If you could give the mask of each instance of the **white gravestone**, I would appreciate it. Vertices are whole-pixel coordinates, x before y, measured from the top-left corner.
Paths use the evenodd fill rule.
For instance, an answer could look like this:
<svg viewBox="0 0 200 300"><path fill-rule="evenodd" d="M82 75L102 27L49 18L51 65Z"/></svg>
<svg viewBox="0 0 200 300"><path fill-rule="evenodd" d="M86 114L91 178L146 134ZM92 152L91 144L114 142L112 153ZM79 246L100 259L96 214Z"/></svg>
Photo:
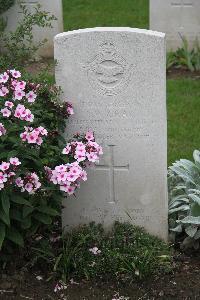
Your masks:
<svg viewBox="0 0 200 300"><path fill-rule="evenodd" d="M20 2L26 6L29 11L33 13L36 6L39 4L41 5L41 10L44 10L50 14L56 16L57 20L51 22L52 24L52 28L48 27L41 27L35 26L33 30L33 34L34 40L36 44L41 41L47 38L47 42L38 50L38 55L49 58L54 56L53 51L54 48L53 41L55 35L63 31L63 23L62 4L62 0L25 0ZM8 11L6 11L3 15L7 20L6 32L13 31L16 29L17 25L23 18L22 10L18 4L17 0L16 1L15 5L11 7Z"/></svg>
<svg viewBox="0 0 200 300"><path fill-rule="evenodd" d="M126 221L145 227L149 232L167 240L167 149L165 72L165 34L146 30L126 28L96 28L73 31L60 34L55 37L55 57L57 61L56 72L56 81L63 91L63 101L68 100L73 103L75 115L70 118L67 124L66 137L70 137L77 131L85 133L88 129L94 130L97 141L103 146L104 154L98 165L89 171L88 181L82 184L80 189L77 193L76 198L70 197L64 200L63 225L69 229L73 227L93 221L104 224L105 228L109 228L115 220Z"/></svg>
<svg viewBox="0 0 200 300"><path fill-rule="evenodd" d="M200 39L200 0L150 0L150 30L156 30L161 31L166 33L167 49L170 50L176 50L177 48L182 46L182 41L179 35L185 36L189 42L189 46L192 47L196 38Z"/></svg>

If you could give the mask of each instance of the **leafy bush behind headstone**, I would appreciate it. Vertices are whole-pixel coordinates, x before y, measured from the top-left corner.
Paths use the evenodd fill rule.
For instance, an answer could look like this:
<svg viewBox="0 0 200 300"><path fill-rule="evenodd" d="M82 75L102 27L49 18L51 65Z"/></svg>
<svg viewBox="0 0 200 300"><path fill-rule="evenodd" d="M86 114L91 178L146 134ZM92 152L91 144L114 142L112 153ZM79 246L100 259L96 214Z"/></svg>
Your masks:
<svg viewBox="0 0 200 300"><path fill-rule="evenodd" d="M0 0L0 14L1 14L7 10L14 4L15 0Z"/></svg>

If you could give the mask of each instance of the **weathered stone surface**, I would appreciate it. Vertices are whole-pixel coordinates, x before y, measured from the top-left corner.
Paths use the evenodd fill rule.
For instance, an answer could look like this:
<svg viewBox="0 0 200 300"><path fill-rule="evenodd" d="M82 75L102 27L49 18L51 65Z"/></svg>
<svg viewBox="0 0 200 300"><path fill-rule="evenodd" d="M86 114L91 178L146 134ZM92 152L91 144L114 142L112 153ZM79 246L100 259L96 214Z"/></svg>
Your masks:
<svg viewBox="0 0 200 300"><path fill-rule="evenodd" d="M55 35L63 31L63 21L62 4L62 0L24 0L22 4L26 5L29 11L33 12L37 4L40 4L42 9L54 15L58 19L52 22L52 28L46 27L42 28L42 27L35 26L33 32L34 39L35 43L37 43L47 38L47 41L43 47L41 47L37 54L44 57L53 57L53 40ZM6 30L7 32L15 30L18 23L23 18L23 14L16 0L16 4L7 11L3 15L7 20L7 25Z"/></svg>
<svg viewBox="0 0 200 300"><path fill-rule="evenodd" d="M69 32L60 34L55 37L55 57L57 61L56 72L56 81L63 89L63 101L68 100L72 102L75 110L75 115L70 118L65 136L71 137L73 133L79 131L84 132L89 129L94 129L97 141L102 144L104 151L103 157L99 164L89 172L88 181L81 186L76 198L70 197L64 200L63 225L69 228L92 221L103 223L106 228L110 227L115 220L126 221L145 227L148 231L164 239L167 239L167 185L166 181L167 169L166 97L165 86L166 82L165 73L165 34L144 30L125 28L94 28Z"/></svg>
<svg viewBox="0 0 200 300"><path fill-rule="evenodd" d="M175 50L182 45L180 34L186 37L191 48L196 38L200 38L200 0L150 0L150 29L153 30L161 31L166 33L167 49L170 50Z"/></svg>

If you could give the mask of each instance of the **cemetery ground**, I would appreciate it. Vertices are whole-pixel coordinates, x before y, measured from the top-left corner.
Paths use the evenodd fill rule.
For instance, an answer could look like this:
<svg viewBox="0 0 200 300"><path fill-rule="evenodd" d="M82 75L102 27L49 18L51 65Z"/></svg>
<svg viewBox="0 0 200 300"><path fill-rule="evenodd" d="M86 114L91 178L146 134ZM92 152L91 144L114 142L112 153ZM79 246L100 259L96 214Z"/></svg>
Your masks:
<svg viewBox="0 0 200 300"><path fill-rule="evenodd" d="M32 262L26 259L30 252L26 248L27 254L21 253L21 257L16 257L8 272L1 271L0 292L0 299L64 299L64 294L67 299L75 300L82 299L118 299L123 300L130 299L185 299L197 299L200 297L199 282L200 278L199 271L200 266L199 253L183 253L178 250L172 253L172 267L171 269L146 279L136 279L125 282L107 278L108 279L100 278L92 281L79 279L67 280L66 289L58 293L53 292L56 284L55 280L47 281L50 275L43 262L35 265L31 268L27 266ZM191 158L193 150L199 142L199 77L190 76L183 77L179 74L177 77L168 74L167 87L168 125L168 165L181 157ZM40 68L37 63L27 68L33 73L40 71L42 64L45 68L46 63L40 63ZM53 83L54 79L52 75L54 71L44 76ZM57 229L59 236L61 227L59 222ZM51 70L55 69L52 64Z"/></svg>

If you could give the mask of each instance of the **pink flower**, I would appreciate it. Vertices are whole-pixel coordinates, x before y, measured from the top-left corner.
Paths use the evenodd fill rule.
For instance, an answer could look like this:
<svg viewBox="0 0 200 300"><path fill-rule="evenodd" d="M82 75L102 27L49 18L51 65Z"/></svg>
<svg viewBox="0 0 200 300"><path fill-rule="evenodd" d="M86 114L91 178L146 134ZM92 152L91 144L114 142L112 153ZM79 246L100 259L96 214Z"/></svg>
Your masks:
<svg viewBox="0 0 200 300"><path fill-rule="evenodd" d="M20 100L25 96L25 92L24 91L20 89L16 89L14 92L14 100Z"/></svg>
<svg viewBox="0 0 200 300"><path fill-rule="evenodd" d="M10 160L10 164L17 166L21 164L21 163L17 157L12 158L11 156Z"/></svg>
<svg viewBox="0 0 200 300"><path fill-rule="evenodd" d="M15 181L16 185L19 187L23 187L23 182L24 182L21 177L18 177Z"/></svg>
<svg viewBox="0 0 200 300"><path fill-rule="evenodd" d="M20 90L24 90L26 86L26 82L24 81L15 81L14 86L15 84L15 89Z"/></svg>
<svg viewBox="0 0 200 300"><path fill-rule="evenodd" d="M89 141L94 141L94 135L92 131L88 131L85 136L85 138Z"/></svg>
<svg viewBox="0 0 200 300"><path fill-rule="evenodd" d="M13 102L9 101L6 101L5 103L5 107L6 106L12 109L14 105Z"/></svg>
<svg viewBox="0 0 200 300"><path fill-rule="evenodd" d="M8 81L9 77L9 74L8 76L7 72L2 73L4 74L0 74L0 83L6 83Z"/></svg>
<svg viewBox="0 0 200 300"><path fill-rule="evenodd" d="M30 91L30 92L26 94L26 97L29 103L31 103L35 102L35 100L37 96L33 91Z"/></svg>
<svg viewBox="0 0 200 300"><path fill-rule="evenodd" d="M24 187L27 192L32 193L33 189L33 184L29 183L27 183Z"/></svg>
<svg viewBox="0 0 200 300"><path fill-rule="evenodd" d="M67 108L67 112L69 115L73 115L74 113L74 111L72 107L68 106Z"/></svg>
<svg viewBox="0 0 200 300"><path fill-rule="evenodd" d="M2 162L0 166L0 170L5 171L9 169L10 165L10 163L4 162Z"/></svg>
<svg viewBox="0 0 200 300"><path fill-rule="evenodd" d="M4 86L3 85L0 89L0 96L4 97L5 96L9 93L9 90Z"/></svg>
<svg viewBox="0 0 200 300"><path fill-rule="evenodd" d="M4 187L4 184L2 183L0 183L0 189L1 191Z"/></svg>
<svg viewBox="0 0 200 300"><path fill-rule="evenodd" d="M0 172L0 184L7 182L7 174L5 174L2 172Z"/></svg>
<svg viewBox="0 0 200 300"><path fill-rule="evenodd" d="M67 186L60 186L60 190L65 192L69 194L70 195L74 194L75 188L74 186L70 186L66 185Z"/></svg>
<svg viewBox="0 0 200 300"><path fill-rule="evenodd" d="M11 113L12 112L8 109L6 108L2 108L4 109L1 109L1 112L4 117L10 117Z"/></svg>
<svg viewBox="0 0 200 300"><path fill-rule="evenodd" d="M70 150L71 152L71 147L69 143L68 143L64 149L63 149L62 153L65 154L69 154Z"/></svg>
<svg viewBox="0 0 200 300"><path fill-rule="evenodd" d="M5 135L6 134L6 130L3 124L1 122L0 125L0 136Z"/></svg>
<svg viewBox="0 0 200 300"><path fill-rule="evenodd" d="M10 72L14 78L18 78L21 77L21 73L20 72L15 70L15 69L11 70L10 71Z"/></svg>
<svg viewBox="0 0 200 300"><path fill-rule="evenodd" d="M96 153L87 153L86 155L88 159L90 162L94 162L98 161L98 157Z"/></svg>

